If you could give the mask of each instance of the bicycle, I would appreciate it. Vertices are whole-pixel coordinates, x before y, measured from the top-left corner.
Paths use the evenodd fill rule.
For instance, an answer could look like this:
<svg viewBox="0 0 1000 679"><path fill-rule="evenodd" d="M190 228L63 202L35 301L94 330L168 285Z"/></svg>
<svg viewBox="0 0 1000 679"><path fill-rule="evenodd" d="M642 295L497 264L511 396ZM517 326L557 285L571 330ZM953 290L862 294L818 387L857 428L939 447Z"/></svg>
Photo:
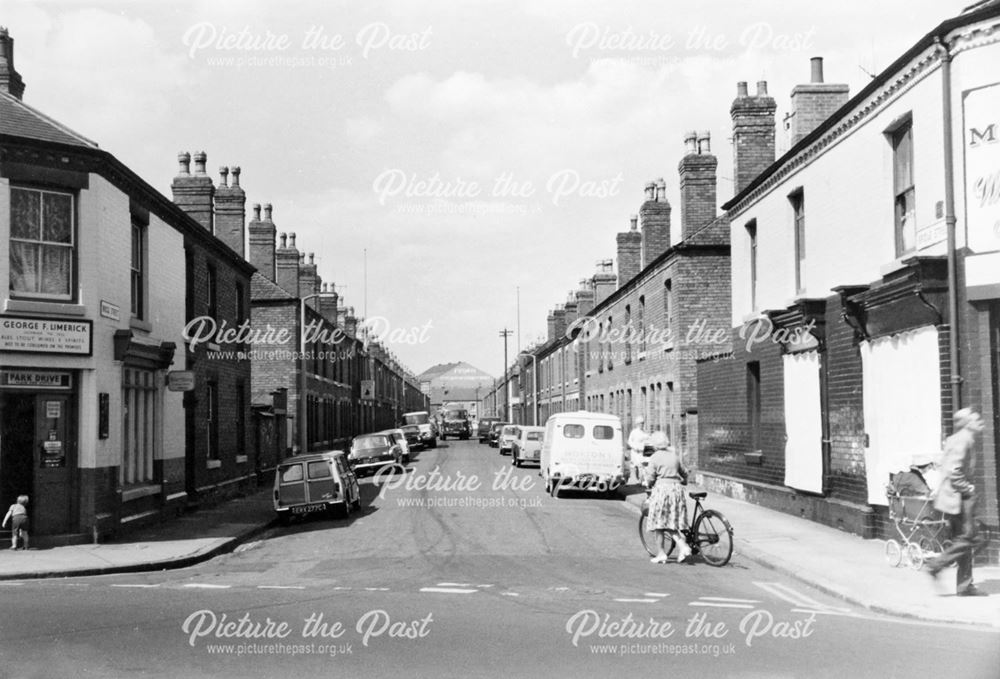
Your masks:
<svg viewBox="0 0 1000 679"><path fill-rule="evenodd" d="M710 566L721 567L729 563L733 550L733 530L727 519L717 510L703 508L700 501L707 496L707 492L688 492L689 497L696 501L692 519L688 527L681 532L692 551L692 555L700 555ZM646 531L646 521L648 514L648 503L644 503L638 526L640 539L647 553L652 557L657 555L658 536L653 530ZM667 539L671 542L665 553L669 555L676 545L668 532Z"/></svg>

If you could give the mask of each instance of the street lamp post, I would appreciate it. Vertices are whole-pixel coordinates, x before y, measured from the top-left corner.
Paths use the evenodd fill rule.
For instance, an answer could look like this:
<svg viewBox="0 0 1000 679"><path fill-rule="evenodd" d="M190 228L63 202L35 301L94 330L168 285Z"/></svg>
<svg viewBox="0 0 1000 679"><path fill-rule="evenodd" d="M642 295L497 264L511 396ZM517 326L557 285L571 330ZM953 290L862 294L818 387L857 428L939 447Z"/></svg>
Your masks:
<svg viewBox="0 0 1000 679"><path fill-rule="evenodd" d="M533 425L538 426L539 415L538 394L538 381L537 358L533 353L525 352L521 352L518 356L526 356L532 358L533 370L533 386L532 390L533 394Z"/></svg>
<svg viewBox="0 0 1000 679"><path fill-rule="evenodd" d="M504 342L504 379L505 401L504 411L505 413L505 421L510 422L510 396L509 379L507 374L508 364L508 356L507 352L508 346L508 338L513 332L505 328L499 332L499 336L503 338Z"/></svg>
<svg viewBox="0 0 1000 679"><path fill-rule="evenodd" d="M298 429L299 451L302 455L308 452L307 410L306 395L307 384L306 375L306 315L307 301L311 299L317 299L325 297L336 297L337 293L318 292L300 297L299 355L299 369L298 389L299 393L298 414Z"/></svg>

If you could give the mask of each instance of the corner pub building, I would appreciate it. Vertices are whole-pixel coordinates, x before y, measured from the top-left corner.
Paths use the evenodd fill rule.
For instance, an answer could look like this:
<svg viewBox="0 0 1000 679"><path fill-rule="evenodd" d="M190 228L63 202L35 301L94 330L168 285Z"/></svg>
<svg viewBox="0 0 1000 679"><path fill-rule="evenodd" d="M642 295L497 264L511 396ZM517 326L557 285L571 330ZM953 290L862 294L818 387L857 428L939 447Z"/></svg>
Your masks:
<svg viewBox="0 0 1000 679"><path fill-rule="evenodd" d="M13 63L13 39L0 27L0 502L5 508L20 494L28 494L31 533L49 544L77 542L121 527L183 501L185 486L185 440L185 420L183 393L168 390L168 371L184 369L185 281L185 238L211 238L198 223L98 145L23 103L24 84Z"/></svg>

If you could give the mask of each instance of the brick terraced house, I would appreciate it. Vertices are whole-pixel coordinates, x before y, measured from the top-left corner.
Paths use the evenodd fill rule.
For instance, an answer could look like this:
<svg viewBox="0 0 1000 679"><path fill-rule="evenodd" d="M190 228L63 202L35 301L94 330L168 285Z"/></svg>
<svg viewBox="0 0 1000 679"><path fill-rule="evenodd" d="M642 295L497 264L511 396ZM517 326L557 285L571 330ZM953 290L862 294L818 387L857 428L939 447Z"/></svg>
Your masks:
<svg viewBox="0 0 1000 679"><path fill-rule="evenodd" d="M937 26L850 99L846 86L824 83L822 60L813 59L811 83L794 87L789 118L791 149L775 160L775 102L761 85L753 96L741 82L732 106L736 193L725 205L731 229L733 360L700 363L697 370L700 428L698 463L710 487L868 537L887 535L886 486L891 472L907 467L915 454L937 454L952 428L952 413L962 405L980 408L988 425L975 452L975 480L982 517L995 536L998 525L997 463L1000 458L1000 229L998 114L1000 110L1000 5L983 3ZM990 559L997 560L997 542L992 543Z"/></svg>

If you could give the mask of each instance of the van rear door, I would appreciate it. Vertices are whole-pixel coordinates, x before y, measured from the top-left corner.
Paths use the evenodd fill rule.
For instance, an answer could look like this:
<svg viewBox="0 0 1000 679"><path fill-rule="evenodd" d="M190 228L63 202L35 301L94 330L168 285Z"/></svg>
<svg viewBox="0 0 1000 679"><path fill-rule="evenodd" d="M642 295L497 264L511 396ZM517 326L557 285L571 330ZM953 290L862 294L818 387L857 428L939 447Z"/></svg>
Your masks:
<svg viewBox="0 0 1000 679"><path fill-rule="evenodd" d="M306 488L304 478L304 470L302 462L291 462L279 465L278 476L278 506L300 505L306 502Z"/></svg>
<svg viewBox="0 0 1000 679"><path fill-rule="evenodd" d="M328 459L312 460L307 463L308 493L308 501L312 503L337 501L340 489L332 468L332 461Z"/></svg>

